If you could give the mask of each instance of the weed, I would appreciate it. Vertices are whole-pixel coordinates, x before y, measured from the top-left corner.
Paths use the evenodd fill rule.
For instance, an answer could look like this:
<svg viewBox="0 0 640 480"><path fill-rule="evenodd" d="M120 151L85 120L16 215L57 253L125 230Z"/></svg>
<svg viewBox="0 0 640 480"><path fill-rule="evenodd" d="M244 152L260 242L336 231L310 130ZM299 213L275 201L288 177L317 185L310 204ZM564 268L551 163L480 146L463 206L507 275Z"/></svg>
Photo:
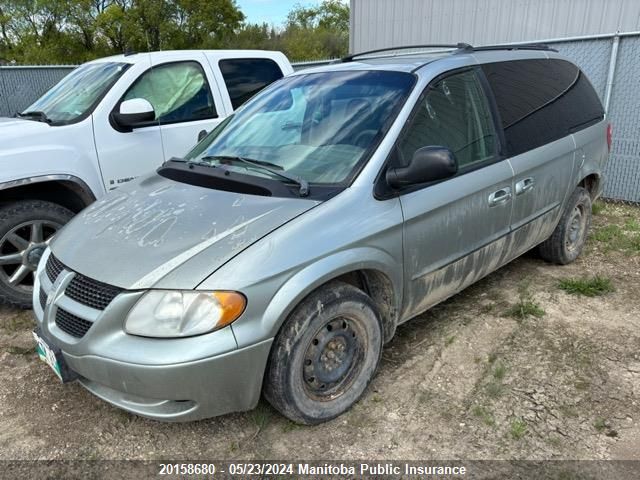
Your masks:
<svg viewBox="0 0 640 480"><path fill-rule="evenodd" d="M382 403L384 401L382 397L376 394L374 394L372 398L372 401L375 403Z"/></svg>
<svg viewBox="0 0 640 480"><path fill-rule="evenodd" d="M489 397L496 398L502 395L503 391L503 384L497 381L490 381L486 386L486 392Z"/></svg>
<svg viewBox="0 0 640 480"><path fill-rule="evenodd" d="M600 296L614 291L614 288L610 279L609 278L596 275L594 277L585 279L573 278L562 279L558 284L559 288L570 294L577 295L581 295L591 297Z"/></svg>
<svg viewBox="0 0 640 480"><path fill-rule="evenodd" d="M502 363L498 363L495 367L493 371L493 375L495 379L501 381L504 377L506 373L506 368Z"/></svg>
<svg viewBox="0 0 640 480"><path fill-rule="evenodd" d="M626 221L624 226L627 231L637 232L640 231L640 222L637 220L632 218Z"/></svg>
<svg viewBox="0 0 640 480"><path fill-rule="evenodd" d="M445 346L450 346L455 340L455 335L451 335L445 339Z"/></svg>
<svg viewBox="0 0 640 480"><path fill-rule="evenodd" d="M300 428L300 425L299 425L292 421L288 420L283 424L282 429L283 433L287 433L296 430Z"/></svg>
<svg viewBox="0 0 640 480"><path fill-rule="evenodd" d="M487 362L490 364L494 363L497 360L498 356L496 352L490 352L487 359Z"/></svg>
<svg viewBox="0 0 640 480"><path fill-rule="evenodd" d="M484 424L488 426L495 426L495 420L492 414L489 410L484 407L478 405L474 407L472 411L473 415L481 419Z"/></svg>
<svg viewBox="0 0 640 480"><path fill-rule="evenodd" d="M519 320L523 320L530 316L540 318L544 316L546 312L534 301L532 293L529 290L530 281L526 281L521 283L518 288L519 292L519 302L506 310L505 315L515 318Z"/></svg>
<svg viewBox="0 0 640 480"><path fill-rule="evenodd" d="M593 425L595 429L599 432L602 432L607 427L606 423L607 423L605 419L600 417L595 420L595 421Z"/></svg>
<svg viewBox="0 0 640 480"><path fill-rule="evenodd" d="M252 421L257 428L257 432L256 435L266 427L269 423L272 415L269 407L262 403L260 403L250 414Z"/></svg>
<svg viewBox="0 0 640 480"><path fill-rule="evenodd" d="M599 215L605 210L606 206L603 201L597 201L592 204L592 214L595 215Z"/></svg>
<svg viewBox="0 0 640 480"><path fill-rule="evenodd" d="M13 346L9 346L8 345L7 350L10 354L17 355L28 355L34 353L35 353L35 347L25 347Z"/></svg>
<svg viewBox="0 0 640 480"><path fill-rule="evenodd" d="M525 421L521 418L517 418L512 421L510 425L510 433L512 438L516 440L520 440L526 434L527 430L527 425Z"/></svg>
<svg viewBox="0 0 640 480"><path fill-rule="evenodd" d="M636 252L640 252L640 235L637 234L640 229L640 225L635 219L631 219L626 222L625 226L626 232L619 225L611 224L598 229L593 234L594 240L605 244L605 251L614 250L623 251L632 253Z"/></svg>

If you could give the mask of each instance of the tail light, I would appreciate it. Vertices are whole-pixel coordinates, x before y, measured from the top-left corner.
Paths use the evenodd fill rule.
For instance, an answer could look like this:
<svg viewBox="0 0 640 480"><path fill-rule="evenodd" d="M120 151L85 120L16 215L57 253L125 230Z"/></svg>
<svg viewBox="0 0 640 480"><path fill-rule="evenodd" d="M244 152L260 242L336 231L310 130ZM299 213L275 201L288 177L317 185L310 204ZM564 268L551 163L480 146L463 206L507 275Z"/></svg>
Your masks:
<svg viewBox="0 0 640 480"><path fill-rule="evenodd" d="M612 145L612 140L613 128L611 123L610 122L607 126L606 134L608 149L610 153Z"/></svg>

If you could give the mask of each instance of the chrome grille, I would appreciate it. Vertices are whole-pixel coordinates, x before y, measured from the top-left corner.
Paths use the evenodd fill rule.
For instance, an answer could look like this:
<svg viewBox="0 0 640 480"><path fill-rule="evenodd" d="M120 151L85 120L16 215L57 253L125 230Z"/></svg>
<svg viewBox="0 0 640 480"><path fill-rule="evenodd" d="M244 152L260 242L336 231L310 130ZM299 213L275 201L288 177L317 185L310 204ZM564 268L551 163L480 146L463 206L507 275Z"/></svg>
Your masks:
<svg viewBox="0 0 640 480"><path fill-rule="evenodd" d="M59 307L56 314L55 323L61 330L70 335L77 338L82 338L92 326L92 322L83 319L64 310Z"/></svg>
<svg viewBox="0 0 640 480"><path fill-rule="evenodd" d="M47 275L50 281L54 283L57 278L60 274L63 269L64 269L64 265L52 254L50 254L47 263L45 267Z"/></svg>
<svg viewBox="0 0 640 480"><path fill-rule="evenodd" d="M76 274L65 290L65 295L81 304L100 310L104 310L111 302L122 290L122 289L106 284L97 281L84 276L80 274Z"/></svg>

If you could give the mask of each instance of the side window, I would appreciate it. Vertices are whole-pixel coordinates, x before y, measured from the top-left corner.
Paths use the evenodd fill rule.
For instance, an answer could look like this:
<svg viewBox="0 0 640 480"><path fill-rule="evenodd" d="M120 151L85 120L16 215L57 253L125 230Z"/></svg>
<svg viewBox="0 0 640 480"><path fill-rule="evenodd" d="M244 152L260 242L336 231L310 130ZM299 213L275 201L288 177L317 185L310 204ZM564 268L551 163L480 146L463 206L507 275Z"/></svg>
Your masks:
<svg viewBox="0 0 640 480"><path fill-rule="evenodd" d="M473 70L451 75L429 86L419 101L418 109L399 145L400 162L407 165L417 149L427 146L444 146L450 149L456 156L459 166L463 167L488 160L494 156L496 149L496 139L492 118L486 97Z"/></svg>
<svg viewBox="0 0 640 480"><path fill-rule="evenodd" d="M505 134L507 150L510 155L517 155L563 137L602 119L604 111L596 93L585 75L573 64L564 60L550 59L537 59L533 60L521 60L487 64L482 66L484 72L494 93Z"/></svg>
<svg viewBox="0 0 640 480"><path fill-rule="evenodd" d="M142 98L148 100L154 108L156 115L156 120L161 124L192 121L217 117L214 101L204 72L198 62L188 61L160 65L149 70L142 75L124 95L123 100Z"/></svg>
<svg viewBox="0 0 640 480"><path fill-rule="evenodd" d="M231 101L234 110L244 103L250 98L268 85L283 77L283 74L276 62L269 59L255 59L245 58L243 59L225 59L219 61L219 66L227 88Z"/></svg>

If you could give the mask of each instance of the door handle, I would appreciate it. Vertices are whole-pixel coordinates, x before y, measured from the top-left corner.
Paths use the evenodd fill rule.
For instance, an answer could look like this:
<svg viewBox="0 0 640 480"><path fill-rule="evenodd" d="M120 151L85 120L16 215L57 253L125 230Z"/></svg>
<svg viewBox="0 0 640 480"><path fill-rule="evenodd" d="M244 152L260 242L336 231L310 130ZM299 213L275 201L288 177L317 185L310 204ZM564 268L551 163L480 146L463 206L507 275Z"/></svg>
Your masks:
<svg viewBox="0 0 640 480"><path fill-rule="evenodd" d="M534 179L531 177L522 180L516 183L515 187L516 195L520 195L527 192L527 191L532 189L534 187L535 183Z"/></svg>
<svg viewBox="0 0 640 480"><path fill-rule="evenodd" d="M490 207L495 206L506 203L510 201L512 197L512 192L510 187L505 187L495 192L494 192L489 196L488 201Z"/></svg>

